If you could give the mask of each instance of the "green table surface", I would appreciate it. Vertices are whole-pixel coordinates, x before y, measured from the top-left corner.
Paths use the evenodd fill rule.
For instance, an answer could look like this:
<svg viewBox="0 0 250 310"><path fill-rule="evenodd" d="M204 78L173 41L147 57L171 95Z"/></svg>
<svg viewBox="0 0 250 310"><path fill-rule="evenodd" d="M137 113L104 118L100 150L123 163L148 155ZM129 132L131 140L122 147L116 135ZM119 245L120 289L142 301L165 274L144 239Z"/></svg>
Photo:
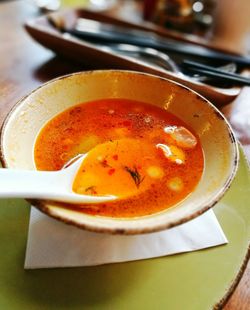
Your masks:
<svg viewBox="0 0 250 310"><path fill-rule="evenodd" d="M230 189L223 198L214 208L217 217L229 241L229 244L195 252L175 255L159 258L126 263L89 267L55 269L23 270L29 218L29 206L26 201L10 199L0 201L1 206L0 211L0 309L8 310L23 309L115 309L143 309L200 310L211 309L227 295L234 285L248 251L250 232L250 176L246 159L241 151L240 167Z"/></svg>

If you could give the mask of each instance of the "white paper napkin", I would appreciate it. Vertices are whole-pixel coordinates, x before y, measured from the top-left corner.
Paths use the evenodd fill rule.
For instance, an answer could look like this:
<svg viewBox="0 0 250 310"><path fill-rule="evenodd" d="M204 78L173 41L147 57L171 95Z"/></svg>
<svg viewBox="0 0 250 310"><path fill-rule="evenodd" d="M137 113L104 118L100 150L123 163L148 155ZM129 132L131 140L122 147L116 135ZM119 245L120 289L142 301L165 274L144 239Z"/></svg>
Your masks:
<svg viewBox="0 0 250 310"><path fill-rule="evenodd" d="M228 242L212 210L189 222L174 228L160 232L143 235L125 236L93 233L70 226L55 220L32 208L31 213L25 263L25 269L60 267L66 267L87 266L130 261L135 260L146 259L184 252L192 251L223 244Z"/></svg>

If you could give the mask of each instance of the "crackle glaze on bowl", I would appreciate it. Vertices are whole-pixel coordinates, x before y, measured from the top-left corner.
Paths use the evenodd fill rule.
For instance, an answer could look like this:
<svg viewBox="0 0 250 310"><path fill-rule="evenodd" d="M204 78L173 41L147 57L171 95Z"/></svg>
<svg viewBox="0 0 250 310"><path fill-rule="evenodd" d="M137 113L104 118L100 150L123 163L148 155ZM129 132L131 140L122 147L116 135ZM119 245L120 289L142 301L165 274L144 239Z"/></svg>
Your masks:
<svg viewBox="0 0 250 310"><path fill-rule="evenodd" d="M37 135L46 122L62 111L76 104L106 98L123 98L140 101L159 106L176 115L192 128L200 138L204 152L205 162L203 177L195 190L183 201L177 205L162 212L148 216L130 219L118 219L88 215L71 210L56 204L36 200L31 203L42 211L51 216L62 221L91 231L126 234L148 233L176 226L198 216L216 204L229 187L237 169L239 156L237 143L229 124L222 115L211 103L191 90L173 82L156 76L136 72L109 70L70 74L51 81L37 89L17 103L6 119L2 128L1 143L2 163L6 168L35 169L33 154L34 145Z"/></svg>

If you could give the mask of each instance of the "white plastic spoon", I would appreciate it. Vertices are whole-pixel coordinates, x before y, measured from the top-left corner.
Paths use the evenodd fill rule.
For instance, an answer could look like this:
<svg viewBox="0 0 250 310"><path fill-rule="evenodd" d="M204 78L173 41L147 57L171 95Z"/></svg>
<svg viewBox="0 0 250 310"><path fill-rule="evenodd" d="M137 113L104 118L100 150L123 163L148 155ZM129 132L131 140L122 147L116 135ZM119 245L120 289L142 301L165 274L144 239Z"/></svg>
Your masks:
<svg viewBox="0 0 250 310"><path fill-rule="evenodd" d="M81 195L77 194L72 191L72 185L76 174L87 154L85 154L78 159L72 164L66 168L58 171L42 171L26 170L4 169L0 169L0 198L29 198L49 200L64 202L75 204L88 203L98 203L110 201L117 199L117 197L112 195L102 196Z"/></svg>

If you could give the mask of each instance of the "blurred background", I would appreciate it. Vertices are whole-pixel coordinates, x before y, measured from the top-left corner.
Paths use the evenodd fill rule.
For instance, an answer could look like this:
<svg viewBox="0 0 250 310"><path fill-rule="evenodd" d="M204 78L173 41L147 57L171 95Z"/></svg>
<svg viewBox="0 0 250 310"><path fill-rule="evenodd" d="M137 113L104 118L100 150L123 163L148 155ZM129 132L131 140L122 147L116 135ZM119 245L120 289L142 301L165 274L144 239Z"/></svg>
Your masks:
<svg viewBox="0 0 250 310"><path fill-rule="evenodd" d="M246 53L250 51L250 0L240 0L236 1L232 0L25 0L36 7L42 12L53 11L66 7L87 7L96 11L112 10L117 6L123 4L124 10L128 9L130 18L137 19L141 19L172 31L200 36L202 38L211 41L215 46L225 48L233 52Z"/></svg>

